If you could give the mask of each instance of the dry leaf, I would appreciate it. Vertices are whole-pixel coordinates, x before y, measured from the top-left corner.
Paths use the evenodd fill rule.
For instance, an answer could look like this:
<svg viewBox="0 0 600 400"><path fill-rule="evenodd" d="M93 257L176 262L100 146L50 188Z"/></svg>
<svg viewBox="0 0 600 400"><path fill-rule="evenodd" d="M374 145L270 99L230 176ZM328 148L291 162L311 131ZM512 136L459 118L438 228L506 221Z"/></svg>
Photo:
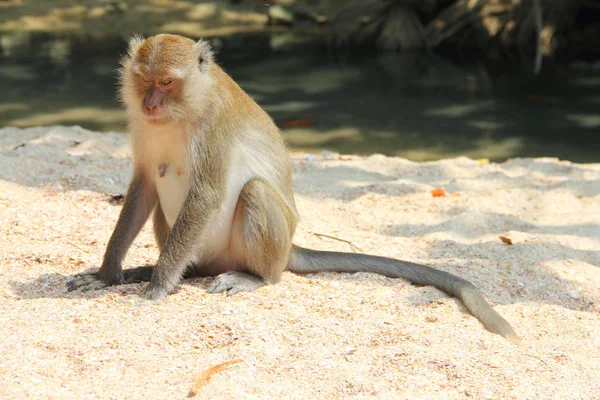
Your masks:
<svg viewBox="0 0 600 400"><path fill-rule="evenodd" d="M278 125L282 128L304 127L306 127L311 126L315 124L315 120L305 119L296 119L294 120L293 120L282 122Z"/></svg>
<svg viewBox="0 0 600 400"><path fill-rule="evenodd" d="M508 235L504 235L499 237L502 241L503 242L509 245L511 245L513 244L513 240Z"/></svg>
<svg viewBox="0 0 600 400"><path fill-rule="evenodd" d="M193 397L197 395L201 387L203 387L210 380L211 376L224 369L230 365L242 362L244 360L238 359L229 361L211 367L203 371L201 375L190 390L188 396L189 397Z"/></svg>
<svg viewBox="0 0 600 400"><path fill-rule="evenodd" d="M445 189L442 187L434 189L431 190L432 197L442 197L446 196Z"/></svg>

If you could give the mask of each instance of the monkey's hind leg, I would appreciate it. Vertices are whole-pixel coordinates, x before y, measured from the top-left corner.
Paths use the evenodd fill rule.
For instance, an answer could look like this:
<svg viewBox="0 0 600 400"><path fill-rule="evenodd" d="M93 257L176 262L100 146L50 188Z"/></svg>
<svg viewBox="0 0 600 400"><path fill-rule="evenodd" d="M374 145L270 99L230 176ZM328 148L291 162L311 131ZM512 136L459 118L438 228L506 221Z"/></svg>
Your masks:
<svg viewBox="0 0 600 400"><path fill-rule="evenodd" d="M236 258L241 259L247 272L229 271L217 276L206 291L213 294L227 291L227 296L244 291L253 291L267 284L273 284L279 282L286 265L291 250L291 238L295 225L295 219L277 193L265 181L258 179L253 179L244 186L240 195L234 217L232 229L231 251L235 254Z"/></svg>

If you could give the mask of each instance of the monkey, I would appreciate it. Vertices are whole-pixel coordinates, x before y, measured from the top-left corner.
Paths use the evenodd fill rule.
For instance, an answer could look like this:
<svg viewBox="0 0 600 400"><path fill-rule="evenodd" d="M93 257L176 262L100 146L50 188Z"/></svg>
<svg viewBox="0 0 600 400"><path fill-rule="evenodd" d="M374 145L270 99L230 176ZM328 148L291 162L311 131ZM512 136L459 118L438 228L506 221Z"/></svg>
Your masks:
<svg viewBox="0 0 600 400"><path fill-rule="evenodd" d="M119 284L148 281L141 296L149 300L160 300L174 291L182 279L197 276L215 276L206 291L210 293L225 293L229 296L280 282L284 270L301 274L323 272L373 272L393 278L403 278L417 285L435 287L459 299L486 329L518 344L520 338L509 323L493 309L475 285L453 274L427 266L373 255L307 249L291 243L299 217L293 193L291 164L281 132L269 115L219 66L208 42L169 34L159 34L148 38L133 36L128 43L128 53L121 59L119 97L126 111L133 156L133 172L117 222L106 248L102 264L97 272L86 272L73 276L67 283L69 291L80 289L86 290ZM132 243L151 214L159 255L156 265L122 269L122 262Z"/></svg>

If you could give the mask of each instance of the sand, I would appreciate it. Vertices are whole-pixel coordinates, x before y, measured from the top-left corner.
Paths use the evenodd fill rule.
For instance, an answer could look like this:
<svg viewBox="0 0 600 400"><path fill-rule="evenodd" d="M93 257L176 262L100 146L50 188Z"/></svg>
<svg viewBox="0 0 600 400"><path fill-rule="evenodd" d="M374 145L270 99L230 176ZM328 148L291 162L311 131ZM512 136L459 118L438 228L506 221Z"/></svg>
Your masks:
<svg viewBox="0 0 600 400"><path fill-rule="evenodd" d="M21 130L7 127L0 132L0 399L134 399L183 399L208 367L241 358L198 387L196 399L274 398L311 399L353 398L410 399L512 398L521 399L593 399L600 394L600 164L576 164L551 158L509 160L498 164L459 158L422 163L377 155L362 157L324 153L317 155L291 153L298 207L302 217L294 240L299 244L320 249L354 251L350 244L318 234L344 239L365 252L425 263L470 279L524 339L520 348L485 330L460 302L435 289L367 273L349 274L326 273L303 276L285 273L280 284L233 296L209 295L204 291L213 278L187 280L163 302L150 303L139 300L143 283L86 292L67 292L65 284L71 275L99 265L121 206L112 196L124 193L132 169L128 141L124 134L91 132L78 127L44 127ZM154 262L158 254L149 223L134 243L124 264L128 267ZM445 187L446 197L432 197L431 189Z"/></svg>

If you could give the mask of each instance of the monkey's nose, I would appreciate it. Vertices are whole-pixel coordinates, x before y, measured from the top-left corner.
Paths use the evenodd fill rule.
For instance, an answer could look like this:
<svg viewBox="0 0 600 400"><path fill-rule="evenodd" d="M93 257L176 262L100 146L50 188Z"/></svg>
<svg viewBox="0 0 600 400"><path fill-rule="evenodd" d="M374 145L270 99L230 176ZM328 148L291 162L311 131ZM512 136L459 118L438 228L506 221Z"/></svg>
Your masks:
<svg viewBox="0 0 600 400"><path fill-rule="evenodd" d="M143 113L147 116L151 116L155 113L157 108L156 106L144 105L143 106Z"/></svg>

